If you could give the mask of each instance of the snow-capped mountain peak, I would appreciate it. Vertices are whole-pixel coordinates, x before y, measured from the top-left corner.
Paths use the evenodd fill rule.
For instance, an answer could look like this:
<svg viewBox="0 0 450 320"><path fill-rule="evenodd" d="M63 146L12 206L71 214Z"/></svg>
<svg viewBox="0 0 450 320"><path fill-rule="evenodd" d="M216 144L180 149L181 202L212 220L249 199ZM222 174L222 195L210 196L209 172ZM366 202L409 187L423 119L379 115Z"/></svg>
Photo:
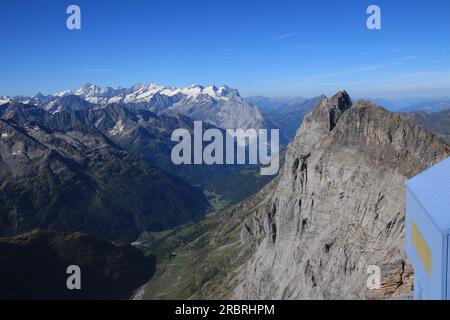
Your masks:
<svg viewBox="0 0 450 320"><path fill-rule="evenodd" d="M0 96L0 105L5 104L11 102L11 98L6 96L2 96L1 98Z"/></svg>

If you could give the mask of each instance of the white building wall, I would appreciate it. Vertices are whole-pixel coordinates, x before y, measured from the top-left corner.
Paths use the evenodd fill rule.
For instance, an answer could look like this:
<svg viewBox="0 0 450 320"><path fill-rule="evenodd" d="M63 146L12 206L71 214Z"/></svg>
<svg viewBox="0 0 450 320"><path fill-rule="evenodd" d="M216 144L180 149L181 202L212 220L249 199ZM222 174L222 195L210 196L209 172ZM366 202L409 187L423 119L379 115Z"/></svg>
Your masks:
<svg viewBox="0 0 450 320"><path fill-rule="evenodd" d="M409 258L413 265L414 271L414 285L415 283L414 295L416 299L446 299L447 297L447 242L447 236L443 236L440 231L433 222L412 192L406 187L406 248ZM427 271L411 241L411 226L413 220L431 251L431 277Z"/></svg>

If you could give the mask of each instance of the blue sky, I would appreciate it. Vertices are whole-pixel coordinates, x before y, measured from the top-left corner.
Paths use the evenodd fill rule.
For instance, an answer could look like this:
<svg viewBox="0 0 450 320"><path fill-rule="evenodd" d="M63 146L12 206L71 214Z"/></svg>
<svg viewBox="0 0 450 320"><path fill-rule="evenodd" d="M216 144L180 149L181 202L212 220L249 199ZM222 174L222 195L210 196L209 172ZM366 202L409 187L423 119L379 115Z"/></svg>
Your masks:
<svg viewBox="0 0 450 320"><path fill-rule="evenodd" d="M238 88L243 96L259 94L269 96L311 96L346 89L354 96L388 97L425 96L450 96L450 0L390 0L300 1L230 0L226 1L110 0L18 0L8 1L2 0L0 4L0 95L33 94L39 91L45 93L76 88L87 82L105 86L127 86L139 82L154 82L165 85L224 84ZM382 30L376 31L366 29L366 9L371 4L380 5L382 12ZM82 30L69 31L66 27L66 9L72 3L81 7Z"/></svg>

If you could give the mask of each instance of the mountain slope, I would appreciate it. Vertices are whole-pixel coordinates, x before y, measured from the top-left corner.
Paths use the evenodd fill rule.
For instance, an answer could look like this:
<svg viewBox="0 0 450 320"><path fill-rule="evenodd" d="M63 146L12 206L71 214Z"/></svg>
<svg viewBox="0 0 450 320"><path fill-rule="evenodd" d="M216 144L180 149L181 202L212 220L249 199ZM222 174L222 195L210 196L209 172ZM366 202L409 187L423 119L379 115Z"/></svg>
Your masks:
<svg viewBox="0 0 450 320"><path fill-rule="evenodd" d="M117 103L108 105L89 108L84 108L71 112L57 112L52 114L47 112L40 107L20 104L15 102L0 107L0 117L18 122L24 125L32 122L55 131L67 131L75 127L90 127L98 131L116 145L135 157L143 158L158 168L166 171L186 181L192 185L198 186L204 189L213 204L225 205L243 200L248 194L248 190L243 190L243 185L253 185L251 190L258 189L269 179L260 179L258 166L226 165L174 165L171 159L171 151L176 143L171 140L171 135L174 130L181 128L193 133L194 120L181 114L174 113L173 115L162 114L158 115L137 105L122 105ZM228 178L237 179L243 183L232 189L226 188ZM204 122L203 129L217 128ZM82 99L75 96L63 96L70 98ZM251 171L257 174L248 174ZM224 130L220 129L225 134Z"/></svg>
<svg viewBox="0 0 450 320"><path fill-rule="evenodd" d="M128 299L133 291L148 280L154 272L154 259L146 259L141 252L132 246L123 244L113 244L82 233L61 234L36 230L10 238L0 238L0 299ZM66 281L69 276L66 272L68 265L78 265L81 270L81 290L67 290Z"/></svg>
<svg viewBox="0 0 450 320"><path fill-rule="evenodd" d="M11 112L14 106L7 106L9 119L0 119L0 218L0 234L10 235L31 230L37 227L58 231L84 231L106 239L135 240L143 231L155 231L174 227L200 217L204 214L208 206L203 194L200 190L138 158L129 155L94 127L85 126L77 122L61 124L59 128L45 125L41 122L27 121L22 118L27 116L25 111L34 112L35 107L16 104L18 113Z"/></svg>
<svg viewBox="0 0 450 320"><path fill-rule="evenodd" d="M223 171L228 171L222 166L206 166L174 165L171 159L171 150L176 143L171 140L171 135L174 130L182 128L193 132L194 121L190 118L177 114L169 116L163 114L157 115L151 111L138 109L131 110L119 104L113 104L93 109L76 111L71 113L60 113L44 120L47 126L56 130L66 130L74 126L83 126L94 127L116 144L135 156L144 158L154 165L188 181L193 184L202 185L214 179ZM204 129L213 128L205 124Z"/></svg>
<svg viewBox="0 0 450 320"><path fill-rule="evenodd" d="M265 209L248 219L243 228L243 240L248 241L261 241L252 259L239 276L240 284L234 292L234 297L254 299L275 298L289 299L384 298L409 296L412 284L410 269L403 251L404 231L404 192L403 181L427 168L450 154L450 147L438 138L417 126L366 101L361 101L351 107L347 93L343 92L328 100L322 100L310 115L306 117L293 144L288 149L285 166L272 195L266 199ZM368 265L379 265L382 275L382 290L370 292L366 287Z"/></svg>
<svg viewBox="0 0 450 320"><path fill-rule="evenodd" d="M62 111L67 112L71 112L79 110L83 110L92 108L96 105L90 103L83 99L78 96L69 94L70 95L65 95L61 97L57 97L38 105L45 110L51 113L62 112Z"/></svg>

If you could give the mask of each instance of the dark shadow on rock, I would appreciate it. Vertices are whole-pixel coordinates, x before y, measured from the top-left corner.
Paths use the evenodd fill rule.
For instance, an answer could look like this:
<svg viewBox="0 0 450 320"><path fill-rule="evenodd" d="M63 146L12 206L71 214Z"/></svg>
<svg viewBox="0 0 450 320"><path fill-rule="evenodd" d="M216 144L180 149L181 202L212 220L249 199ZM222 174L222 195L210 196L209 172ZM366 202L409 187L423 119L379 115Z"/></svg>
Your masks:
<svg viewBox="0 0 450 320"><path fill-rule="evenodd" d="M136 289L148 282L155 272L155 257L151 256L147 258L136 248L128 244L120 244L107 242L83 233L76 233L68 234L39 231L35 231L10 238L0 238L0 299L128 299ZM67 279L72 275L66 273L68 265L78 265L81 270L81 290L69 290L66 285Z"/></svg>

